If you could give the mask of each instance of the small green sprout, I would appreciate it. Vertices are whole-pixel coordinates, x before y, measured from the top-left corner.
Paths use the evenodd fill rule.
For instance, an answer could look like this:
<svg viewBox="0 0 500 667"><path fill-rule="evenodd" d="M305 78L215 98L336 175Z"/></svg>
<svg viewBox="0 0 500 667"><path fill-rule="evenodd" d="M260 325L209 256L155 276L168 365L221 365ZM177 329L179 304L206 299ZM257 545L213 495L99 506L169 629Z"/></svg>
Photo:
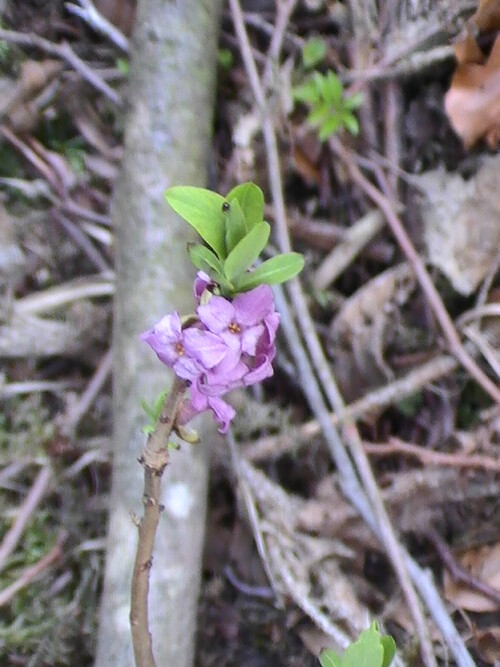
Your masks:
<svg viewBox="0 0 500 667"><path fill-rule="evenodd" d="M160 417L163 406L168 392L162 391L150 406L145 400L141 400L141 405L149 420L149 422L142 428L142 432L147 435L151 434L155 431L157 422Z"/></svg>
<svg viewBox="0 0 500 667"><path fill-rule="evenodd" d="M349 646L341 657L331 649L325 649L320 653L319 660L321 667L389 667L394 657L396 650L396 646L393 638L388 635L381 635L376 621L374 621L369 628L362 632L358 639Z"/></svg>
<svg viewBox="0 0 500 667"><path fill-rule="evenodd" d="M116 66L119 72L124 76L129 76L130 72L130 62L127 58L119 57L116 60Z"/></svg>
<svg viewBox="0 0 500 667"><path fill-rule="evenodd" d="M225 48L218 49L217 57L217 61L220 66L225 70L230 70L234 65L234 55L230 50Z"/></svg>
<svg viewBox="0 0 500 667"><path fill-rule="evenodd" d="M344 128L354 135L359 134L359 123L353 112L360 107L363 101L363 95L359 93L346 97L342 82L337 75L330 69L325 75L315 71L303 84L292 89L294 100L305 103L311 109L306 121L312 126L318 129L318 136L321 141L325 141L340 129Z"/></svg>
<svg viewBox="0 0 500 667"><path fill-rule="evenodd" d="M327 52L325 41L319 37L313 37L305 42L302 48L301 54L302 56L302 62L305 69L312 69L324 60L326 56L326 50Z"/></svg>

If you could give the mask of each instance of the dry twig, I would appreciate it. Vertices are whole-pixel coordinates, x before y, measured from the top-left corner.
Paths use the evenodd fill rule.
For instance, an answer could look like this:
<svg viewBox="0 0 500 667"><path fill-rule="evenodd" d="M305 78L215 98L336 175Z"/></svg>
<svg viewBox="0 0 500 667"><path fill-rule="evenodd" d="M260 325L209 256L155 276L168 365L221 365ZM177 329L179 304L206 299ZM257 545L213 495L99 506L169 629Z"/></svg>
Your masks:
<svg viewBox="0 0 500 667"><path fill-rule="evenodd" d="M50 485L52 478L52 471L50 466L46 465L40 470L34 483L24 501L20 507L13 525L4 537L0 547L0 571L5 567L10 556L15 549L29 520L47 491Z"/></svg>
<svg viewBox="0 0 500 667"><path fill-rule="evenodd" d="M0 592L0 607L8 604L15 594L30 584L41 574L62 557L62 548L63 538L61 538L55 546L43 557L39 561L33 565L28 567L22 571L18 579L12 584Z"/></svg>
<svg viewBox="0 0 500 667"><path fill-rule="evenodd" d="M129 53L129 42L126 36L117 28L98 12L92 0L78 0L78 5L71 2L66 2L65 4L68 11L82 19L96 31L108 38L117 46L125 52Z"/></svg>
<svg viewBox="0 0 500 667"><path fill-rule="evenodd" d="M375 456L381 457L397 455L401 455L417 459L424 465L441 466L448 466L458 468L480 469L498 473L500 472L500 461L491 457L479 455L470 455L463 453L456 453L450 454L427 449L427 448L402 441L399 438L391 437L388 443L378 444L364 442L365 451Z"/></svg>

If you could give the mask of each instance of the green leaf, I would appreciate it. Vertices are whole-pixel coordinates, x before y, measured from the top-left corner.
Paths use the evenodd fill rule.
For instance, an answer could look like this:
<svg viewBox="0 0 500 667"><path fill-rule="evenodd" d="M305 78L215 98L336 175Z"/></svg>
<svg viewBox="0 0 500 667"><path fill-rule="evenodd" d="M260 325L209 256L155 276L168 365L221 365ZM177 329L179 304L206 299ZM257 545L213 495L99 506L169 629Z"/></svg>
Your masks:
<svg viewBox="0 0 500 667"><path fill-rule="evenodd" d="M216 253L220 259L224 259L226 255L225 238L225 222L222 208L226 200L221 195L206 189L192 186L173 186L166 191L165 197L170 206L196 230L201 237Z"/></svg>
<svg viewBox="0 0 500 667"><path fill-rule="evenodd" d="M234 64L234 58L233 54L230 50L225 48L218 49L217 57L217 61L220 66L226 70L230 70Z"/></svg>
<svg viewBox="0 0 500 667"><path fill-rule="evenodd" d="M326 45L324 40L319 37L313 37L304 44L302 48L302 59L304 67L309 69L312 68L323 60L326 55Z"/></svg>
<svg viewBox="0 0 500 667"><path fill-rule="evenodd" d="M307 120L312 126L317 126L326 121L334 113L329 103L324 102L314 107L308 116Z"/></svg>
<svg viewBox="0 0 500 667"><path fill-rule="evenodd" d="M341 118L338 114L328 119L321 125L318 135L320 141L325 141L337 131L341 125Z"/></svg>
<svg viewBox="0 0 500 667"><path fill-rule="evenodd" d="M384 656L384 649L380 641L380 635L377 623L373 622L367 630L363 631L357 641L352 644L347 648L342 657L342 667L382 667Z"/></svg>
<svg viewBox="0 0 500 667"><path fill-rule="evenodd" d="M324 649L319 656L319 661L322 667L342 667L342 661L339 655L335 653L332 649Z"/></svg>
<svg viewBox="0 0 500 667"><path fill-rule="evenodd" d="M359 133L359 123L357 119L354 115L349 112L342 116L342 123L344 126L352 135L357 136Z"/></svg>
<svg viewBox="0 0 500 667"><path fill-rule="evenodd" d="M344 89L342 82L334 72L330 70L324 78L323 92L325 100L326 100L337 106L341 106Z"/></svg>
<svg viewBox="0 0 500 667"><path fill-rule="evenodd" d="M236 288L242 290L249 290L261 284L276 284L284 282L298 275L304 266L304 257L299 253L291 252L268 259L259 266L253 271L245 274L238 279L236 283Z"/></svg>
<svg viewBox="0 0 500 667"><path fill-rule="evenodd" d="M225 239L228 256L240 240L246 235L247 231L245 219L243 211L237 199L234 198L229 201L229 210L224 212L226 226L225 235Z"/></svg>
<svg viewBox="0 0 500 667"><path fill-rule="evenodd" d="M253 227L249 232L235 247L228 256L224 264L224 274L231 282L251 267L267 244L270 233L270 227L269 223L262 221Z"/></svg>
<svg viewBox="0 0 500 667"><path fill-rule="evenodd" d="M264 212L264 197L261 189L255 184L251 182L247 182L239 185L234 188L227 194L226 198L229 202L233 199L237 199L243 212L246 224L247 231L250 231L255 225L263 220Z"/></svg>
<svg viewBox="0 0 500 667"><path fill-rule="evenodd" d="M188 247L190 258L195 267L206 272L210 277L226 291L231 292L234 290L234 285L225 278L223 264L211 250L200 244L193 244Z"/></svg>
<svg viewBox="0 0 500 667"><path fill-rule="evenodd" d="M292 95L294 99L300 102L311 104L315 104L320 100L321 96L315 81L311 79L301 85L294 87L292 90Z"/></svg>
<svg viewBox="0 0 500 667"><path fill-rule="evenodd" d="M223 264L210 249L200 244L189 244L188 249L190 258L195 267L201 270L206 270L207 266L217 272L223 273Z"/></svg>
<svg viewBox="0 0 500 667"><path fill-rule="evenodd" d="M380 639L384 652L382 667L389 667L395 655L396 651L396 645L394 640L392 636L388 635L384 635L380 637Z"/></svg>

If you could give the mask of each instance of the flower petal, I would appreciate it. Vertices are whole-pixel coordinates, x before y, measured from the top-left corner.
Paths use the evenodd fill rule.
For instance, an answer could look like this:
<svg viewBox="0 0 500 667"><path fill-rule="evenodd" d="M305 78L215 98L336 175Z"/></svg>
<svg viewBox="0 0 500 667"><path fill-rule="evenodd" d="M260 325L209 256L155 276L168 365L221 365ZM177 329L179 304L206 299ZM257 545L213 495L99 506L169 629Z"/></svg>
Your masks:
<svg viewBox="0 0 500 667"><path fill-rule="evenodd" d="M182 342L182 334L181 319L176 311L165 316L151 329L141 334L140 339L148 343L155 352L162 362L169 366L173 366L179 355L176 345Z"/></svg>
<svg viewBox="0 0 500 667"><path fill-rule="evenodd" d="M268 285L263 284L249 291L239 295L234 299L233 304L238 323L244 326L252 326L258 323L274 311L274 300L272 290Z"/></svg>
<svg viewBox="0 0 500 667"><path fill-rule="evenodd" d="M184 335L184 348L188 356L193 358L200 362L201 366L205 369L212 368L222 361L228 352L228 348L222 338L210 332L192 327L185 330Z"/></svg>
<svg viewBox="0 0 500 667"><path fill-rule="evenodd" d="M225 330L234 319L235 315L235 311L232 303L223 297L213 296L206 305L200 305L197 309L197 313L200 320L207 328L210 331L217 334Z"/></svg>
<svg viewBox="0 0 500 667"><path fill-rule="evenodd" d="M222 434L227 433L231 420L235 417L235 412L234 408L220 398L216 397L209 397L208 402L209 406L213 413L215 418L219 425L218 431Z"/></svg>

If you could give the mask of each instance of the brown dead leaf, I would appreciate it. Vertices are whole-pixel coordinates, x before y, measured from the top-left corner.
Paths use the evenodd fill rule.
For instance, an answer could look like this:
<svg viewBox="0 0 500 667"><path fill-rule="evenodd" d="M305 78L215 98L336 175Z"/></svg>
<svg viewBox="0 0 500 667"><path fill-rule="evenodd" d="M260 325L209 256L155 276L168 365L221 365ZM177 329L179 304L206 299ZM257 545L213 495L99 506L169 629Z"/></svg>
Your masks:
<svg viewBox="0 0 500 667"><path fill-rule="evenodd" d="M498 664L500 660L500 628L496 627L492 627L485 630L477 631L475 638L477 643L477 647L482 659L489 664Z"/></svg>
<svg viewBox="0 0 500 667"><path fill-rule="evenodd" d="M468 149L481 138L485 138L490 147L495 148L500 132L500 34L495 41L490 55L484 64L478 64L476 59L477 53L473 56L473 60L459 65L452 79L451 86L445 96L445 109L449 119L455 131L461 138Z"/></svg>
<svg viewBox="0 0 500 667"><path fill-rule="evenodd" d="M466 551L459 559L460 565L474 577L493 588L500 590L500 542L493 546L486 546ZM475 612L491 612L499 609L499 604L477 591L460 582L455 583L446 570L444 576L444 590L446 598L459 608Z"/></svg>
<svg viewBox="0 0 500 667"><path fill-rule="evenodd" d="M473 63L484 65L485 57L473 36L468 33L465 38L454 45L455 56L458 64Z"/></svg>
<svg viewBox="0 0 500 667"><path fill-rule="evenodd" d="M488 32L500 29L500 2L497 0L480 0L479 5L477 10L470 20L470 24L481 32Z"/></svg>
<svg viewBox="0 0 500 667"><path fill-rule="evenodd" d="M476 174L465 181L457 172L448 172L442 168L425 173L415 179L422 194L420 210L424 226L424 237L428 260L447 276L456 291L464 295L470 295L476 290L489 271L493 270L498 247L500 243L500 227L498 223L500 212L500 194L498 186L498 171L500 167L500 155L484 158Z"/></svg>
<svg viewBox="0 0 500 667"><path fill-rule="evenodd" d="M395 335L395 320L399 306L406 303L415 286L413 274L407 264L402 264L385 271L371 280L346 300L332 324L329 348L334 358L334 367L336 376L343 394L348 400L353 400L363 394L366 390L380 385L393 376L393 371L385 361L384 354L390 336Z"/></svg>

